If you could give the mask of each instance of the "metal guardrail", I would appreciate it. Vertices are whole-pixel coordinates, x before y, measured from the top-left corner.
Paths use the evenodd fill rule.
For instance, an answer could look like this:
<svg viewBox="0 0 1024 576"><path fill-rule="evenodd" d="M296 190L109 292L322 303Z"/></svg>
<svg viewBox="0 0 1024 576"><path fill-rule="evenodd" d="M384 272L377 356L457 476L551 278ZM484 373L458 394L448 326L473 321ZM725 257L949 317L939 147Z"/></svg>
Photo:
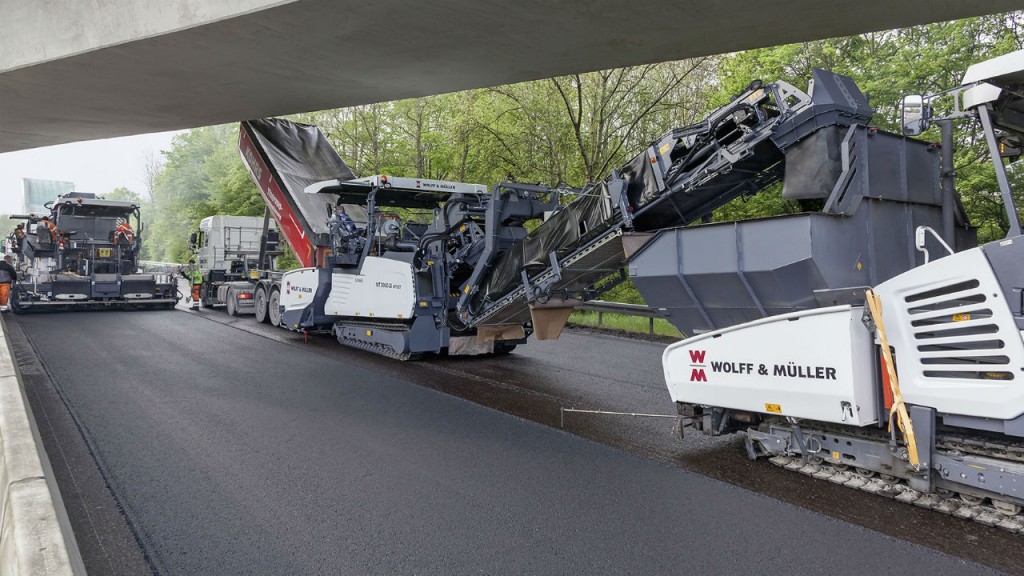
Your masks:
<svg viewBox="0 0 1024 576"><path fill-rule="evenodd" d="M630 304L597 300L593 300L576 307L577 310L598 312L598 326L602 326L604 313L607 313L631 316L645 317L649 319L648 326L648 334L654 334L654 324L656 319L670 317L670 312L664 308L655 308L644 305Z"/></svg>
<svg viewBox="0 0 1024 576"><path fill-rule="evenodd" d="M180 267L184 266L183 264L167 262L147 261L139 261L139 267L143 272L150 273L172 274L178 271Z"/></svg>

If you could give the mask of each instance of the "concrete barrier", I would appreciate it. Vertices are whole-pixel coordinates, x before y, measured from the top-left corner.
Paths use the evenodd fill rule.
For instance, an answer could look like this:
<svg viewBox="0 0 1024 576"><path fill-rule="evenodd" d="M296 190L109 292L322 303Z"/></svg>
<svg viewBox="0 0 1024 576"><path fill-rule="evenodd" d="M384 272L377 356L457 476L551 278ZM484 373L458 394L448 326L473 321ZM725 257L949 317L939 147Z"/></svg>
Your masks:
<svg viewBox="0 0 1024 576"><path fill-rule="evenodd" d="M65 509L28 403L12 352L4 321L0 319L0 462L0 576L15 576L82 575L86 573Z"/></svg>

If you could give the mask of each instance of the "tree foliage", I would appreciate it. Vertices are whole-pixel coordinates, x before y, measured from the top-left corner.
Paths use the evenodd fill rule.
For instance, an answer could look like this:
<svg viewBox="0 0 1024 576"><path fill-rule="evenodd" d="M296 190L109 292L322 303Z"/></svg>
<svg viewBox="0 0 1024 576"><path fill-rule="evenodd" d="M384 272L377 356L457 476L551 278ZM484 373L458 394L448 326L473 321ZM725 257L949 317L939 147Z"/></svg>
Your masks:
<svg viewBox="0 0 1024 576"><path fill-rule="evenodd" d="M140 206L144 203L139 193L122 186L114 189L110 192L102 195L102 199L132 202Z"/></svg>
<svg viewBox="0 0 1024 576"><path fill-rule="evenodd" d="M264 205L239 156L235 144L237 137L234 126L216 126L197 129L176 136L169 151L165 152L164 162L153 180L152 201L147 218L149 231L145 243L146 257L154 260L182 262L188 260L188 234L195 229L202 218L218 214L249 215L263 215Z"/></svg>

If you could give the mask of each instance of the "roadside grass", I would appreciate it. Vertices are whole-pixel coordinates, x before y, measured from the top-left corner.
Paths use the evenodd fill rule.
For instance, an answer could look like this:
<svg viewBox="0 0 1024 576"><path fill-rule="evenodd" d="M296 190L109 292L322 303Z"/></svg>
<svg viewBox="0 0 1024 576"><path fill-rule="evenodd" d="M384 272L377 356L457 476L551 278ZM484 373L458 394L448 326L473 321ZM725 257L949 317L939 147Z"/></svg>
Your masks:
<svg viewBox="0 0 1024 576"><path fill-rule="evenodd" d="M598 327L636 333L649 334L649 319L644 317L624 315L604 312L599 323L599 313L594 311L577 311L573 312L569 319L569 323L583 326ZM654 334L677 338L681 337L681 333L665 319L656 318L654 322Z"/></svg>

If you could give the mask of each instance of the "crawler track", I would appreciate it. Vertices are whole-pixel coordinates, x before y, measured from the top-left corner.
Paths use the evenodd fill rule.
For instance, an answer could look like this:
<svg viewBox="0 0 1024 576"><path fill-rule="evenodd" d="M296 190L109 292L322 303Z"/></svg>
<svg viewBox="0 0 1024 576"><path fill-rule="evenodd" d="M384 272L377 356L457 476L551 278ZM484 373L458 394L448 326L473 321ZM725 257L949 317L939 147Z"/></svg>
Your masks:
<svg viewBox="0 0 1024 576"><path fill-rule="evenodd" d="M340 343L346 346L376 354L401 361L415 361L422 357L421 353L399 352L393 347L382 343L347 337L335 331L335 335ZM371 330L385 330L391 332L408 332L411 328L405 324L380 322L360 322L346 321L342 324L351 327L357 326L362 329Z"/></svg>
<svg viewBox="0 0 1024 576"><path fill-rule="evenodd" d="M1024 514L1009 515L983 500L978 503L968 503L964 501L953 492L941 491L934 493L926 493L910 488L903 479L876 474L866 474L851 468L841 467L825 462L813 461L805 463L801 457L787 456L776 456L768 459L774 465L809 476L905 503L932 510L959 518L970 520L989 527L997 527L1018 534L1024 533Z"/></svg>

